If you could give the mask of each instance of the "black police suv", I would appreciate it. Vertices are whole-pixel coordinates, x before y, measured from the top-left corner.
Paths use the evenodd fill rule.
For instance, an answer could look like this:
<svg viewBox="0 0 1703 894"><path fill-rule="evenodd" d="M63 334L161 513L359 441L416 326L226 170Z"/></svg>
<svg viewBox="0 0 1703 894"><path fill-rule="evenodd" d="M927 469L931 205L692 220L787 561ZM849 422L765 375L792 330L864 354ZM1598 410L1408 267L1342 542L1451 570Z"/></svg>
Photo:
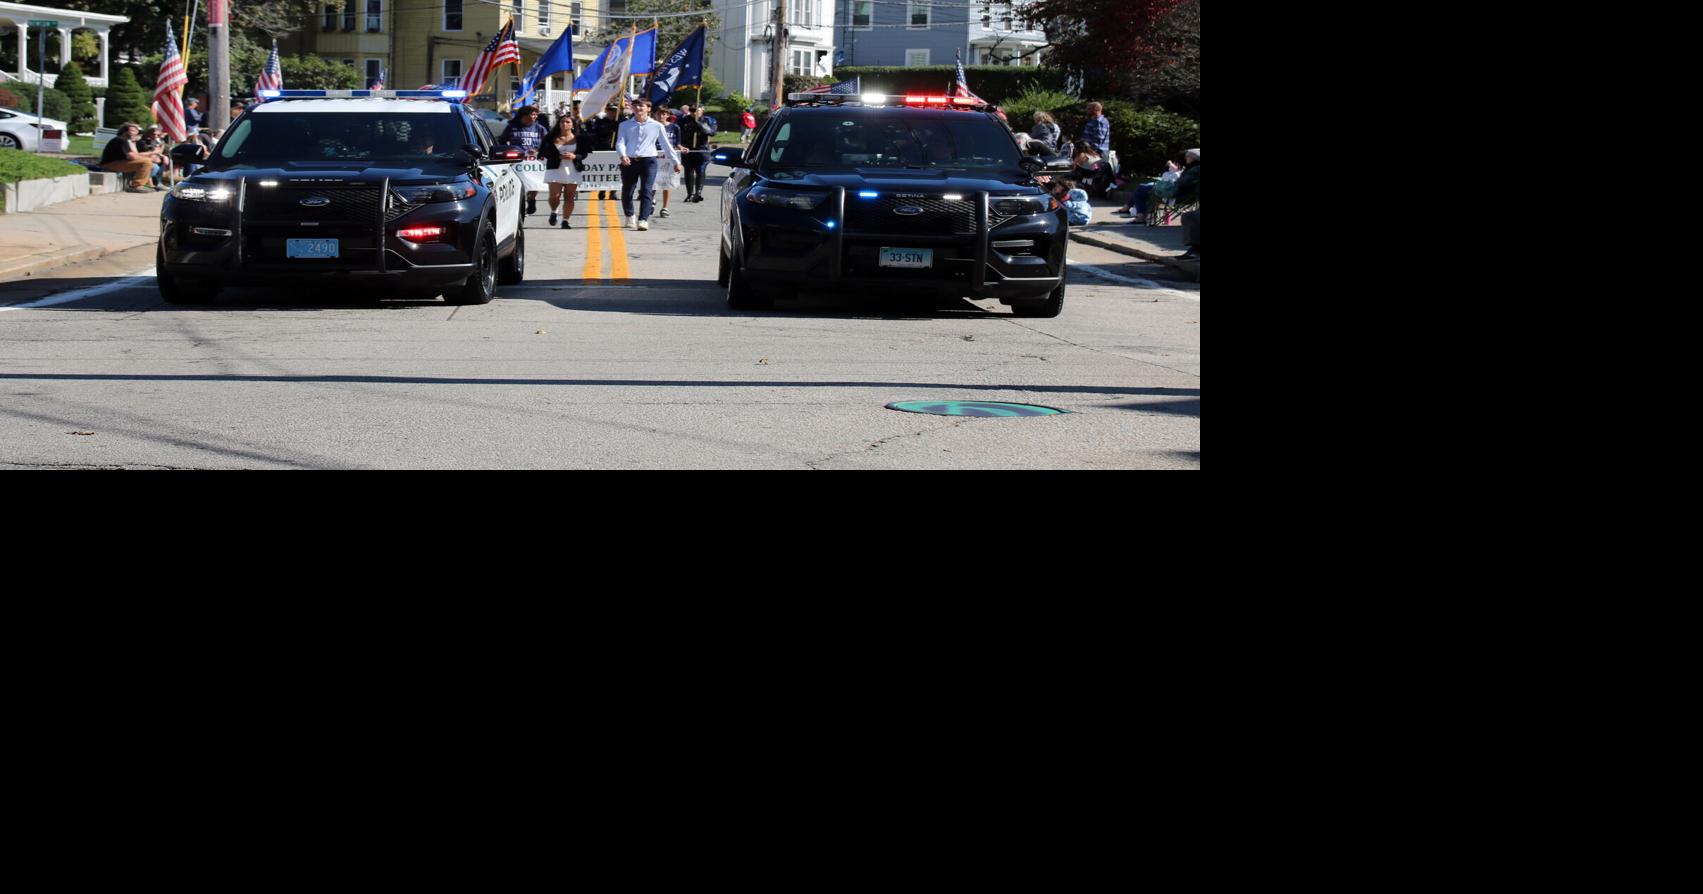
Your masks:
<svg viewBox="0 0 1703 894"><path fill-rule="evenodd" d="M827 97L794 93L792 103L772 115L746 150L718 150L714 161L735 168L723 188L720 275L731 308L768 308L775 298L818 289L886 295L919 291L937 297L997 298L1019 316L1054 317L1062 311L1066 281L1067 213L1034 178L1044 171L1067 171L1068 159L1023 159L1008 128L979 104L967 107L949 97Z"/></svg>
<svg viewBox="0 0 1703 894"><path fill-rule="evenodd" d="M198 160L194 143L175 148L174 161L205 166L171 191L163 206L157 254L158 287L168 303L208 303L225 285L288 285L365 294L375 290L429 297L441 294L452 304L485 304L493 298L497 281L519 283L525 272L522 184L512 166L521 153L497 145L487 126L460 103L436 93L416 91L294 91L250 109L229 127L208 158Z"/></svg>

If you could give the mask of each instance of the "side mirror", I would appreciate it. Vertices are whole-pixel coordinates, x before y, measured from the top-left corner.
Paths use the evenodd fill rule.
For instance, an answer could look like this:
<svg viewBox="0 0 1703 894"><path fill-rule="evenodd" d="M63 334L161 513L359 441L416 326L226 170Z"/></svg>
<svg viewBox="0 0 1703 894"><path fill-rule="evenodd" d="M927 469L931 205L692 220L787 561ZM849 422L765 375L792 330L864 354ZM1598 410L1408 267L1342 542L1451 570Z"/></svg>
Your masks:
<svg viewBox="0 0 1703 894"><path fill-rule="evenodd" d="M715 151L712 155L712 161L717 164L736 168L745 167L743 159L744 149L723 149Z"/></svg>
<svg viewBox="0 0 1703 894"><path fill-rule="evenodd" d="M202 143L196 142L186 142L173 147L170 156L175 166L181 168L191 165L200 164L204 160L201 156Z"/></svg>
<svg viewBox="0 0 1703 894"><path fill-rule="evenodd" d="M1044 171L1048 173L1070 173L1075 169L1072 157L1068 155L1059 155L1044 159L1045 166Z"/></svg>
<svg viewBox="0 0 1703 894"><path fill-rule="evenodd" d="M1019 167L1027 173L1031 175L1040 174L1048 169L1048 165L1046 161L1034 156L1023 156L1019 162Z"/></svg>
<svg viewBox="0 0 1703 894"><path fill-rule="evenodd" d="M510 146L497 146L492 149L490 156L485 161L489 164L511 164L525 160L525 152L518 148Z"/></svg>

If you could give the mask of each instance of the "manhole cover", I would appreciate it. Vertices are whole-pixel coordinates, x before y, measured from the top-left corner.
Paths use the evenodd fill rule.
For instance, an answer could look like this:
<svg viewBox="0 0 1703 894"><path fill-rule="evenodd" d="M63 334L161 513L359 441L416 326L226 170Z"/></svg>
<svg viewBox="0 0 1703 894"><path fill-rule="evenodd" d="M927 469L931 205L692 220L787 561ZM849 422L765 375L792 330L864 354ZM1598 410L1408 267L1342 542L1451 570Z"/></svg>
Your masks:
<svg viewBox="0 0 1703 894"><path fill-rule="evenodd" d="M887 408L904 412L949 416L988 417L1016 417L1062 415L1068 411L1042 406L1012 403L957 401L907 401L887 404Z"/></svg>

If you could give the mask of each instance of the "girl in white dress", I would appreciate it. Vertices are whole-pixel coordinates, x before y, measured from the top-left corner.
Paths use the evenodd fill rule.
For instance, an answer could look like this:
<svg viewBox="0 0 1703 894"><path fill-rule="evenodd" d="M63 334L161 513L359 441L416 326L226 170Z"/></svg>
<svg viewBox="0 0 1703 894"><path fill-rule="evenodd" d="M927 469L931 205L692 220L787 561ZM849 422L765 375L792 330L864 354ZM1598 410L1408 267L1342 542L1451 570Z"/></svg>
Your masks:
<svg viewBox="0 0 1703 894"><path fill-rule="evenodd" d="M577 120L571 115L560 118L544 142L541 154L547 161L546 181L549 185L550 225L554 226L558 219L557 209L560 202L564 204L560 219L562 229L572 229L570 219L576 204L578 187L581 179L579 169L580 155L578 151L580 139Z"/></svg>

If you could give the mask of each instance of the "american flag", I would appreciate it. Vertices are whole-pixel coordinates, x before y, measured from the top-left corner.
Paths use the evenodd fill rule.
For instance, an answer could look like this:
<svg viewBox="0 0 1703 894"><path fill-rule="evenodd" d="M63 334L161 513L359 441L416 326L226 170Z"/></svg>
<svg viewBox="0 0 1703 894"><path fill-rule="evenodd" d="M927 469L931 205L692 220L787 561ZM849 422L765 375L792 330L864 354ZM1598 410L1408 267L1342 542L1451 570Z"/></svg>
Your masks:
<svg viewBox="0 0 1703 894"><path fill-rule="evenodd" d="M520 50L514 36L514 24L512 17L485 48L462 82L462 88L467 91L469 99L480 94L489 78L502 64L511 63L518 64L521 59Z"/></svg>
<svg viewBox="0 0 1703 894"><path fill-rule="evenodd" d="M181 142L187 140L187 135L181 98L181 89L188 84L184 68L173 33L168 22L165 56L157 75L152 111L155 121L161 125L173 140Z"/></svg>
<svg viewBox="0 0 1703 894"><path fill-rule="evenodd" d="M803 92L815 94L836 95L861 95L861 75L851 80L830 85L823 85L811 88Z"/></svg>
<svg viewBox="0 0 1703 894"><path fill-rule="evenodd" d="M972 92L968 86L961 56L961 49L957 54L957 76L953 96L957 98L969 99L978 102L984 102L981 98Z"/></svg>
<svg viewBox="0 0 1703 894"><path fill-rule="evenodd" d="M282 90L283 86L280 60L278 54L276 42L274 42L271 54L263 70L256 81L255 90L258 101L264 101L260 94L261 90Z"/></svg>

